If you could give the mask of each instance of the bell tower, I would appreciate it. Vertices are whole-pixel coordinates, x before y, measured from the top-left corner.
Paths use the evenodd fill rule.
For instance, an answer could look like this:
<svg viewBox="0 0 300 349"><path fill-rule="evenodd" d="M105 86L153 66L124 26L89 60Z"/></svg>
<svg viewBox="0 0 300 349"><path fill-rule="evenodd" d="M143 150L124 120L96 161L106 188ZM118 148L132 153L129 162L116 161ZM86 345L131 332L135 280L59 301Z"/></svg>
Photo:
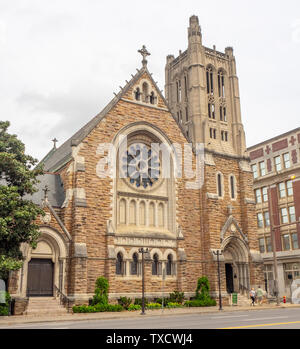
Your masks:
<svg viewBox="0 0 300 349"><path fill-rule="evenodd" d="M197 15L192 15L189 20L188 35L188 48L184 52L180 51L178 57L171 55L167 56L167 61L165 69L166 86L165 84L166 97L172 112L185 131L189 139L194 143L204 143L206 150L229 155L244 157L246 153L245 135L241 118L239 86L236 70L236 63L232 47L227 47L224 52L217 51L215 45L212 49L205 47L202 43L202 34Z"/></svg>

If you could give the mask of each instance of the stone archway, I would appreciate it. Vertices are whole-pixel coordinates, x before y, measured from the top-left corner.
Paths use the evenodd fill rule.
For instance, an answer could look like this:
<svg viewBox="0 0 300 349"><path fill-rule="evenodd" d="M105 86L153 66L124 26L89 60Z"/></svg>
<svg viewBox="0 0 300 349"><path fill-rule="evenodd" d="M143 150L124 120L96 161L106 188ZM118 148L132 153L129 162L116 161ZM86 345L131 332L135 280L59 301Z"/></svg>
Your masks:
<svg viewBox="0 0 300 349"><path fill-rule="evenodd" d="M239 238L234 236L230 236L224 240L222 246L226 279L226 288L228 293L243 293L249 290L250 283L249 280L249 254L248 249L244 242Z"/></svg>
<svg viewBox="0 0 300 349"><path fill-rule="evenodd" d="M52 264L52 270L53 274L52 279L52 285L64 291L66 276L65 278L66 270L66 259L68 255L68 249L67 244L59 232L49 227L40 227L41 235L38 240L36 249L32 249L28 244L22 246L23 254L26 257L21 271L19 287L19 293L21 297L26 297L28 293L28 283L29 277L33 278L34 268L30 272L30 265L38 264L39 260L43 264Z"/></svg>

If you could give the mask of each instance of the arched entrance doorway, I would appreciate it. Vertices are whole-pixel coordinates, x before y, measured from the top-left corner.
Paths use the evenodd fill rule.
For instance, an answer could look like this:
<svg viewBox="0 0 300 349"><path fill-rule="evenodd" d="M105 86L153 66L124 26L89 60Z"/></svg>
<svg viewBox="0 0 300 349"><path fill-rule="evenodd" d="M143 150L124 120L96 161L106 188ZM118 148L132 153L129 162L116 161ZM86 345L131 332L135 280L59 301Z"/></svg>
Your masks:
<svg viewBox="0 0 300 349"><path fill-rule="evenodd" d="M227 293L243 293L249 290L249 256L247 247L243 241L237 237L231 236L224 240L222 249L223 251L225 267L226 287Z"/></svg>
<svg viewBox="0 0 300 349"><path fill-rule="evenodd" d="M26 257L20 276L20 296L33 297L53 296L55 287L64 290L64 288L66 277L66 261L68 248L68 244L60 233L49 227L41 227L41 235L37 243L37 247L33 249L28 245L23 245L23 253Z"/></svg>
<svg viewBox="0 0 300 349"><path fill-rule="evenodd" d="M32 258L28 264L28 270L27 293L27 297L40 296L38 297L45 296L53 296L53 263L51 259L46 259Z"/></svg>

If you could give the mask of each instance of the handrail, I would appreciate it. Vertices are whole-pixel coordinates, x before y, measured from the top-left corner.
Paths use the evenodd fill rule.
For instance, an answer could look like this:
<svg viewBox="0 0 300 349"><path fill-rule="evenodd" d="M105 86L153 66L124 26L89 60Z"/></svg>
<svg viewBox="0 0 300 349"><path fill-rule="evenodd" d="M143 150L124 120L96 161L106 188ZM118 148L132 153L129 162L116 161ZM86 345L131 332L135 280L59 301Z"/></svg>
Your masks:
<svg viewBox="0 0 300 349"><path fill-rule="evenodd" d="M69 309L70 299L55 285L54 284L54 288L55 290L57 295L59 296L60 300L60 304L61 304L66 307L67 304L67 310L69 313Z"/></svg>

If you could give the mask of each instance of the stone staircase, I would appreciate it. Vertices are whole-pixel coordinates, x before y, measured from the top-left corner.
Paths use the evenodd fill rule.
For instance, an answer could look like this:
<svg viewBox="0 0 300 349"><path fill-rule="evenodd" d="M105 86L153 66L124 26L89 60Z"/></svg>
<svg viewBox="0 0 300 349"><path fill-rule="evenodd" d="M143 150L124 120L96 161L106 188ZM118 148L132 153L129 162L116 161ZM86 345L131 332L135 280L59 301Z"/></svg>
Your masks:
<svg viewBox="0 0 300 349"><path fill-rule="evenodd" d="M67 310L64 306L60 304L59 299L54 297L30 297L27 309L25 313L25 315L41 316L44 315L62 315L67 314Z"/></svg>

